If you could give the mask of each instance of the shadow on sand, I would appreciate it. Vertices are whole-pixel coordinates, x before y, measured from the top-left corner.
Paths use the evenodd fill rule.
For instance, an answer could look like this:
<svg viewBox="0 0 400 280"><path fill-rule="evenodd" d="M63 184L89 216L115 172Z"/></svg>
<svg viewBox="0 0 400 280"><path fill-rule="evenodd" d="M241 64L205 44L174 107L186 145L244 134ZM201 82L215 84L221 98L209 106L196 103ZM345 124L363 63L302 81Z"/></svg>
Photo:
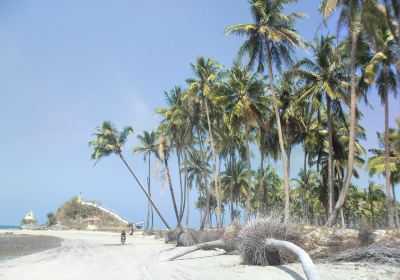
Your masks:
<svg viewBox="0 0 400 280"><path fill-rule="evenodd" d="M298 280L305 280L305 278L304 278L296 272L284 266L275 266L276 268L281 270L285 272L290 275L293 279Z"/></svg>

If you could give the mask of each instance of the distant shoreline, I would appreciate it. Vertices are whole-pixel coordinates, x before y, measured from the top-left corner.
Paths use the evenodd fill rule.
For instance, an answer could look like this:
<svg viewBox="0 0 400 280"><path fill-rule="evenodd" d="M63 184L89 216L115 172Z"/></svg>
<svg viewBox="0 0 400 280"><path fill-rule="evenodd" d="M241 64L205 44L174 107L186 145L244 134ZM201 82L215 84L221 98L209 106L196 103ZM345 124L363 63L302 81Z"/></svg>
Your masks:
<svg viewBox="0 0 400 280"><path fill-rule="evenodd" d="M0 261L1 263L7 260L32 254L51 249L55 248L60 246L63 239L58 237L39 235L16 234L8 233L0 233Z"/></svg>
<svg viewBox="0 0 400 280"><path fill-rule="evenodd" d="M7 225L0 225L0 230L16 230L21 229L21 226Z"/></svg>

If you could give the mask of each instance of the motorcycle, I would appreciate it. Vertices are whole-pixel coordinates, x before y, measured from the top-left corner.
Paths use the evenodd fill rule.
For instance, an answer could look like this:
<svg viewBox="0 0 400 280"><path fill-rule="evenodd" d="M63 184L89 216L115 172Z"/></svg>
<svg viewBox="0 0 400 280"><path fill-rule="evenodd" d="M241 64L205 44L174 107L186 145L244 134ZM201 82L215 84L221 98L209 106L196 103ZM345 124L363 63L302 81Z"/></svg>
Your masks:
<svg viewBox="0 0 400 280"><path fill-rule="evenodd" d="M121 244L125 244L126 239L126 235L122 235L121 233Z"/></svg>

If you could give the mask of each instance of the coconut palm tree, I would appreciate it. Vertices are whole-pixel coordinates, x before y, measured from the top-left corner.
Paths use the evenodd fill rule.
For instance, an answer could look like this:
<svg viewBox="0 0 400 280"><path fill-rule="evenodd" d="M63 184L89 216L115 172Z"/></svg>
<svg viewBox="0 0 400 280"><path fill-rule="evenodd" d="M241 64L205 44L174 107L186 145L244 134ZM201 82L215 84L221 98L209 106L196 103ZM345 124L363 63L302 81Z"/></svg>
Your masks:
<svg viewBox="0 0 400 280"><path fill-rule="evenodd" d="M328 126L328 151L329 155L328 164L328 192L329 202L328 213L332 213L334 200L333 199L334 186L333 165L333 129L332 102L342 101L346 99L346 92L350 85L347 81L348 79L346 70L347 66L344 54L343 44L334 47L335 36L329 36L325 37L321 36L320 40L311 45L313 56L313 60L306 58L300 60L294 67L290 74L304 80L304 85L300 91L300 100L307 98L311 98L312 110L317 111L325 98L326 100L326 110Z"/></svg>
<svg viewBox="0 0 400 280"><path fill-rule="evenodd" d="M181 219L178 209L174 188L172 183L171 174L169 166L169 160L171 152L173 148L172 145L172 141L170 137L170 133L167 125L161 124L158 128L158 134L160 135L159 140L158 154L160 159L164 166L164 170L166 179L169 187L173 206L177 222L177 228L182 228Z"/></svg>
<svg viewBox="0 0 400 280"><path fill-rule="evenodd" d="M364 29L367 33L373 32L375 24L380 23L382 14L375 0L323 0L320 9L325 22L333 13L339 10L338 31L343 27L346 27L351 47L350 54L350 79L351 83L350 92L350 123L349 146L348 163L346 175L344 183L344 187L340 194L335 207L329 217L325 226L333 226L336 220L338 214L345 201L350 185L353 172L353 166L355 151L356 128L357 118L357 103L358 97L362 95L357 85L358 84L356 71L357 65L357 47Z"/></svg>
<svg viewBox="0 0 400 280"><path fill-rule="evenodd" d="M147 161L148 167L148 175L147 179L148 187L147 192L151 198L151 178L150 174L151 162L151 156L152 154L158 157L158 149L157 136L154 131L149 132L145 131L144 130L143 135L137 135L137 139L138 139L141 145L134 148L133 151L135 154L142 153L144 154L143 161ZM150 230L150 233L153 229L153 210L149 201L148 204L148 210L147 217L146 230ZM150 229L149 227L150 224Z"/></svg>
<svg viewBox="0 0 400 280"><path fill-rule="evenodd" d="M389 155L387 155L386 146L386 135L384 136L378 133L379 146L384 147L384 150L376 149L372 149L368 150L374 155L368 160L367 166L370 176L377 174L382 174L386 177L389 174L391 178L388 180L386 180L386 184L389 180L390 186L389 191L386 189L386 206L388 210L387 216L388 224L389 226L393 226L396 221L398 227L398 214L394 212L396 212L395 202L391 197L389 206L389 200L387 197L392 194L394 195L394 181L398 181L398 174L400 171L400 162L396 156L396 154L389 142ZM392 135L393 130L390 129L388 135ZM390 172L387 172L387 168L389 168ZM389 213L389 208L391 210ZM396 219L393 218L396 217Z"/></svg>
<svg viewBox="0 0 400 280"><path fill-rule="evenodd" d="M231 161L226 165L225 171L221 172L221 184L224 198L230 202L231 220L233 220L238 217L236 214L239 210L239 206L241 205L246 206L247 196L250 195L249 191L248 172L246 164L242 161Z"/></svg>
<svg viewBox="0 0 400 280"><path fill-rule="evenodd" d="M252 182L252 178L250 142L252 126L256 123L258 123L261 129L264 129L264 122L262 112L266 111L267 99L263 96L264 90L264 83L257 77L257 73L249 73L245 68L241 68L239 64L235 64L227 73L227 77L219 94L215 99L217 100L218 104L222 104L224 109L228 115L228 127L232 128L236 126L241 125L245 134L246 144L247 179L249 183L249 187L250 193L254 188ZM245 209L245 215L244 220L248 222L250 210L250 202L251 196L249 195L246 202Z"/></svg>
<svg viewBox="0 0 400 280"><path fill-rule="evenodd" d="M203 155L198 151L193 148L188 153L188 161L187 165L188 173L188 180L189 186L195 185L197 190L201 196L204 196L204 202L208 194L207 185L208 179L211 172L209 162L209 156L206 156L205 162L203 159ZM206 207L200 208L201 212L201 225L203 220L202 218L203 210L207 216L206 206L204 205ZM190 201L187 201L188 206Z"/></svg>
<svg viewBox="0 0 400 280"><path fill-rule="evenodd" d="M96 160L96 164L103 158L109 156L113 154L117 155L123 162L143 192L146 196L148 200L156 211L159 216L166 227L170 229L168 224L148 193L146 191L129 165L122 154L122 150L126 143L128 136L133 133L133 129L129 126L122 129L122 131L118 131L109 121L104 121L102 126L96 128L96 132L92 135L96 138L94 140L89 142L89 146L93 147L94 151L90 158Z"/></svg>
<svg viewBox="0 0 400 280"><path fill-rule="evenodd" d="M220 68L219 64L213 59L206 59L200 55L197 59L196 64L191 64L195 77L194 79L188 79L189 87L189 93L196 96L200 99L201 106L206 113L208 131L208 135L211 145L211 149L213 161L213 175L216 199L217 201L217 227L221 227L221 192L218 184L217 167L217 158L213 135L212 122L210 112L209 103L210 103L215 85L219 81L220 75L219 68Z"/></svg>
<svg viewBox="0 0 400 280"><path fill-rule="evenodd" d="M376 82L378 89L378 93L381 97L381 101L384 105L384 110L385 114L384 121L385 133L384 131L385 145L385 169L387 209L388 217L388 227L394 227L393 212L393 197L390 179L391 177L390 173L389 160L390 149L389 146L389 93L397 94L397 82L398 78L396 74L392 69L392 65L400 59L400 56L397 51L393 37L389 33L385 25L381 25L381 27L376 28L374 35L371 39L375 53L371 61L366 70L366 81L372 83L376 76Z"/></svg>
<svg viewBox="0 0 400 280"><path fill-rule="evenodd" d="M280 120L278 99L275 92L274 79L273 64L275 64L276 69L280 70L283 63L290 64L292 61L291 54L295 47L301 44L302 40L300 36L294 28L294 20L304 15L298 13L294 13L287 15L282 12L288 3L295 2L292 0L250 0L250 7L254 23L240 24L231 26L225 29L225 34L235 34L241 36L245 36L246 40L241 47L239 51L239 58L248 53L249 61L248 66L252 66L256 64L258 72L263 72L265 63L267 65L270 89L272 95L273 105L278 132L279 144L284 171L285 205L285 221L288 222L290 213L289 200L289 179L287 167L287 157L284 146L284 142Z"/></svg>

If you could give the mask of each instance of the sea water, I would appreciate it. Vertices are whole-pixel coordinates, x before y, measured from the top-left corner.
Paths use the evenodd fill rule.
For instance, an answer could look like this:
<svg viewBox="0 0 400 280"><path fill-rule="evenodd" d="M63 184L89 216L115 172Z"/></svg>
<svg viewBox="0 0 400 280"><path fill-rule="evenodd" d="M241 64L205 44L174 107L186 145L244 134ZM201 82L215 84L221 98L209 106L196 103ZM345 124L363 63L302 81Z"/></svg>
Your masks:
<svg viewBox="0 0 400 280"><path fill-rule="evenodd" d="M0 230L10 230L21 229L21 228L20 226L4 225L0 225Z"/></svg>

